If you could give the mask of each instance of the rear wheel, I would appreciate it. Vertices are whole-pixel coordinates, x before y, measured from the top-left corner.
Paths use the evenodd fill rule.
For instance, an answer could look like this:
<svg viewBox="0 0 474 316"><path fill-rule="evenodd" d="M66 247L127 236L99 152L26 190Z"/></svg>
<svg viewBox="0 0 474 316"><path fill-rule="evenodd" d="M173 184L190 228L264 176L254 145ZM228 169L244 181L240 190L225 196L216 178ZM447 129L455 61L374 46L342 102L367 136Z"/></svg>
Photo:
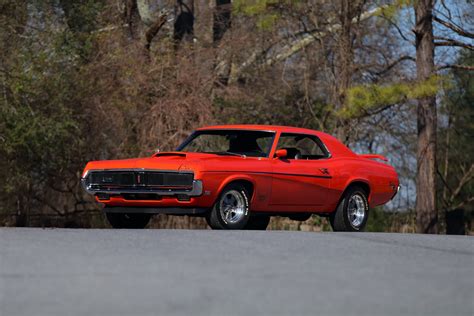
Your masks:
<svg viewBox="0 0 474 316"><path fill-rule="evenodd" d="M246 225L249 219L249 204L248 193L242 185L238 184L230 184L223 190L212 209L207 215L206 220L209 226L213 229L243 229Z"/></svg>
<svg viewBox="0 0 474 316"><path fill-rule="evenodd" d="M330 217L330 222L334 231L362 231L365 227L367 222L369 211L369 207L367 197L367 193L361 187L353 186L346 191L335 212L332 213Z"/></svg>
<svg viewBox="0 0 474 316"><path fill-rule="evenodd" d="M106 212L106 216L111 226L114 228L144 229L150 220L152 214L134 213L114 213Z"/></svg>

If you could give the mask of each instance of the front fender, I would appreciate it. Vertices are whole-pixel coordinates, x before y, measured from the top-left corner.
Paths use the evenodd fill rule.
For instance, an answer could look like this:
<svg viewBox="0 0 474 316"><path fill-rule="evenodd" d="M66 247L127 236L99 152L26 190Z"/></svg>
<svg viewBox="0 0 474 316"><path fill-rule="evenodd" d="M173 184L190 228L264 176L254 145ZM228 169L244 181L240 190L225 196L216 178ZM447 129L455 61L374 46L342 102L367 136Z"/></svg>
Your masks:
<svg viewBox="0 0 474 316"><path fill-rule="evenodd" d="M246 181L252 183L253 189L254 189L254 193L256 192L257 186L255 179L248 175L244 174L235 174L227 177L223 180L218 188L217 192L218 192L217 196L219 196L223 189L228 185L233 182L238 181ZM252 202L256 195L256 194L252 194L252 198L250 202Z"/></svg>

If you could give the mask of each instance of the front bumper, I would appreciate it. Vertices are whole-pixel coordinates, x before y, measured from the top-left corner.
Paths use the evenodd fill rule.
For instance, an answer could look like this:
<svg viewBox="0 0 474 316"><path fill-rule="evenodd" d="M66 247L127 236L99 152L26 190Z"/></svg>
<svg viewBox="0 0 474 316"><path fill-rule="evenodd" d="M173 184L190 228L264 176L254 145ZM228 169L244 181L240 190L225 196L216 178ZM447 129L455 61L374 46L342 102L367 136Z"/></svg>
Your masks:
<svg viewBox="0 0 474 316"><path fill-rule="evenodd" d="M82 186L86 192L93 195L100 194L116 195L127 194L155 194L161 196L169 196L178 195L192 197L198 196L202 195L203 191L203 185L201 180L193 180L191 188L162 188L156 187L138 186L119 188L115 187L111 188L96 188L89 184L87 180L87 175L83 178L81 178L81 182Z"/></svg>

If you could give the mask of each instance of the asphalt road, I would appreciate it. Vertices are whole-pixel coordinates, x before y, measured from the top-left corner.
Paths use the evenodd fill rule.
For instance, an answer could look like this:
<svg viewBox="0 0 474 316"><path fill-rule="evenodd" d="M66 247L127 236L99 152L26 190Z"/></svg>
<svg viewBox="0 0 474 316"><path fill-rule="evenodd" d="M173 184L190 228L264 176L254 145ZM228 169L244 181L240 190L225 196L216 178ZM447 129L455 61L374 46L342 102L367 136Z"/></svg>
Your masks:
<svg viewBox="0 0 474 316"><path fill-rule="evenodd" d="M4 228L0 230L0 316L22 315L235 315L474 315L474 237L458 237L417 235L357 233L314 233L271 231L260 232L240 231L132 230L26 229Z"/></svg>

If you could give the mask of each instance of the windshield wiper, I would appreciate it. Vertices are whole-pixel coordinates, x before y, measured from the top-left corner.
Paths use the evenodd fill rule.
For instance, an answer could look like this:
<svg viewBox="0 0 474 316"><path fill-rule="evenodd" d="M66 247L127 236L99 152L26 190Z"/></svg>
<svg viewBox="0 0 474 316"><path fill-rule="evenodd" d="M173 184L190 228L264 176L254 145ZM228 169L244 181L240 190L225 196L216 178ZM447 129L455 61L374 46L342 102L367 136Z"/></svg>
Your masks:
<svg viewBox="0 0 474 316"><path fill-rule="evenodd" d="M213 154L220 155L234 156L238 156L244 158L247 156L242 154L231 152L227 151L225 152L212 152Z"/></svg>

